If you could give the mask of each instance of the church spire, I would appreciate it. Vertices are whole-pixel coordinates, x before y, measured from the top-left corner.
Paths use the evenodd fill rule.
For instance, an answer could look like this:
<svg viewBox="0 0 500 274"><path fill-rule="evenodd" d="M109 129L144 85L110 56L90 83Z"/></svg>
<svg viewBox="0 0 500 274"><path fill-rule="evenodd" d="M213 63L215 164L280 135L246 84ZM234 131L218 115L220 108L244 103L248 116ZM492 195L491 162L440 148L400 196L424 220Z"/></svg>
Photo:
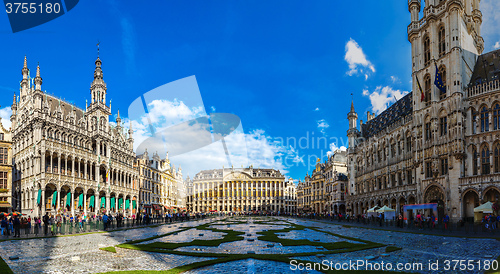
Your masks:
<svg viewBox="0 0 500 274"><path fill-rule="evenodd" d="M117 125L121 126L121 121L119 109L118 109L116 121Z"/></svg>
<svg viewBox="0 0 500 274"><path fill-rule="evenodd" d="M40 75L40 70L39 63L37 66L36 77L34 78L35 88L36 91L41 91L42 79Z"/></svg>
<svg viewBox="0 0 500 274"><path fill-rule="evenodd" d="M128 132L129 134L129 139L132 139L133 134L132 121L130 121L130 124Z"/></svg>
<svg viewBox="0 0 500 274"><path fill-rule="evenodd" d="M351 113L355 113L355 111L353 101L351 101Z"/></svg>
<svg viewBox="0 0 500 274"><path fill-rule="evenodd" d="M106 93L107 89L106 84L103 79L103 72L101 68L102 64L102 62L98 56L95 62L94 79L91 85L91 95L92 99L91 101L91 105L95 103L101 104L106 104Z"/></svg>

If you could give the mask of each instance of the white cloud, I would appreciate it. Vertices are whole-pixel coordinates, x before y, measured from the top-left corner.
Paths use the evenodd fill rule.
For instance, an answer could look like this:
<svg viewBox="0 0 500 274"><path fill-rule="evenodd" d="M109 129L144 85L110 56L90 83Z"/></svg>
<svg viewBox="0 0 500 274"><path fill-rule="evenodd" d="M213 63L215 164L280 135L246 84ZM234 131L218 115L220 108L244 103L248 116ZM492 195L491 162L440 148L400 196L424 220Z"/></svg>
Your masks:
<svg viewBox="0 0 500 274"><path fill-rule="evenodd" d="M500 24L500 1L496 0L482 0L480 3L480 9L483 15L483 22L481 28L481 34L484 39L486 44L486 48L489 48L491 46L495 49L500 48L499 42L495 43L495 41L500 41L500 34L498 31L498 27Z"/></svg>
<svg viewBox="0 0 500 274"><path fill-rule="evenodd" d="M329 125L325 119L322 119L317 121L317 126L320 132L324 135L325 135L325 132L328 127L329 129Z"/></svg>
<svg viewBox="0 0 500 274"><path fill-rule="evenodd" d="M166 151L170 151L170 161L177 167L182 165L183 175L193 176L201 170L228 167L230 162L234 167L247 167L251 164L255 167L279 169L285 175L289 167L303 162L297 151L276 141L262 130L258 129L245 134L240 123L234 131L223 138L229 155L226 155L222 140L212 141L215 136L211 136L209 131L199 119L204 119L203 108L199 107L189 107L182 101L156 100L148 104L149 118L145 115L136 120L132 120L134 145L138 155L143 153L142 147L147 147L150 154L158 152L163 159ZM149 132L149 119L157 132L168 132L163 135L163 140L154 142L149 138L153 135ZM123 126L127 128L130 122L129 118L122 118ZM187 152L179 153L184 147Z"/></svg>
<svg viewBox="0 0 500 274"><path fill-rule="evenodd" d="M389 104L395 102L397 98L397 100L401 99L405 95L409 93L406 91L395 90L388 86L383 87L379 86L371 93L367 90L363 90L363 96L369 96L371 103L372 107L372 111L377 115L386 110Z"/></svg>
<svg viewBox="0 0 500 274"><path fill-rule="evenodd" d="M396 83L400 82L400 79L396 76L390 76L390 78L392 82L392 83Z"/></svg>
<svg viewBox="0 0 500 274"><path fill-rule="evenodd" d="M215 112L216 110L217 109L213 106L210 107L212 108L210 108L212 112Z"/></svg>
<svg viewBox="0 0 500 274"><path fill-rule="evenodd" d="M347 151L347 148L344 146L342 146L338 147L336 143L332 143L328 146L330 147L330 151L327 152L328 157L335 153L338 150L343 151Z"/></svg>
<svg viewBox="0 0 500 274"><path fill-rule="evenodd" d="M9 129L11 126L10 115L11 117L12 112L11 107L4 107L6 108L1 108L0 111L1 122L3 126L5 129Z"/></svg>
<svg viewBox="0 0 500 274"><path fill-rule="evenodd" d="M314 111L318 111L321 110L317 107L317 109L316 107Z"/></svg>
<svg viewBox="0 0 500 274"><path fill-rule="evenodd" d="M370 74L376 72L374 65L369 61L367 59L362 49L356 41L351 38L347 43L345 47L346 54L345 55L345 59L348 64L350 70L346 73L350 76L357 74L361 74L365 76L366 80Z"/></svg>

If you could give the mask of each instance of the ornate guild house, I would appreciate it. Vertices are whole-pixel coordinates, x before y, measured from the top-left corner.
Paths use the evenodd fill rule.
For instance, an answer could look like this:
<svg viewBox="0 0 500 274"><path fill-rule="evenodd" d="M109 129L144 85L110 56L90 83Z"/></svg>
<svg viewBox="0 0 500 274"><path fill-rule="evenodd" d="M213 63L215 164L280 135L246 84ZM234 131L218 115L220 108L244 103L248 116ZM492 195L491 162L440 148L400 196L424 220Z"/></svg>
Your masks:
<svg viewBox="0 0 500 274"><path fill-rule="evenodd" d="M47 212L51 214L62 213L75 215L84 213L90 215L107 212L130 215L136 212L138 204L138 196L137 176L133 166L135 155L133 150L132 127L127 132L122 127L119 113L115 127L110 125L111 103L107 104L107 88L103 78L100 58L95 61L94 79L90 87L91 103L82 109L42 91L42 79L39 66L32 84L25 56L19 98L14 97L11 120L12 124L13 154L13 187L16 198L20 203L18 210L29 215L43 215Z"/></svg>
<svg viewBox="0 0 500 274"><path fill-rule="evenodd" d="M487 201L499 202L500 188L500 50L483 54L484 42L481 36L482 13L479 9L479 0L425 0L425 8L420 0L408 0L411 22L408 27L408 39L411 43L413 91L398 101L376 117L369 112L366 123L361 122L358 130L357 115L353 104L348 114L349 128L347 134L349 138L348 160L349 182L348 209L354 214L362 214L375 205L388 205L400 213L403 205L412 204L437 203L438 221L447 213L454 220L474 218L474 208ZM423 18L418 17L423 9Z"/></svg>
<svg viewBox="0 0 500 274"><path fill-rule="evenodd" d="M287 213L295 212L295 201L296 197L295 184L290 181L285 182L285 176L281 174L279 170L269 169L255 169L251 166L248 168L229 168L206 170L199 172L188 185L187 206L190 212L198 213L201 212L240 212L261 211Z"/></svg>

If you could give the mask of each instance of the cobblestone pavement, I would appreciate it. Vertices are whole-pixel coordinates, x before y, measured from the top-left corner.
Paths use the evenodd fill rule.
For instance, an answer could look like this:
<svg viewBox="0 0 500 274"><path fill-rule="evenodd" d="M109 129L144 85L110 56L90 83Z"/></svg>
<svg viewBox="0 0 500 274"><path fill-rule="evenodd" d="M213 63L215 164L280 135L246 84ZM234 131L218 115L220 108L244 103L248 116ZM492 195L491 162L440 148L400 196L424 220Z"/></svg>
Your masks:
<svg viewBox="0 0 500 274"><path fill-rule="evenodd" d="M194 226L215 220L211 219L156 227L135 229L105 233L98 233L75 236L40 239L19 240L0 242L0 255L9 265L15 273L94 273L125 270L164 270L201 261L213 259L208 257L197 257L147 252L117 248L117 254L100 250L100 247L112 246L131 240L143 239L178 230L181 227ZM353 252L295 258L314 262L343 263L359 260L378 265L391 263L394 269L397 263L422 263L422 270L412 269L412 272L429 273L464 273L458 268L454 271L444 271L444 260L479 260L483 262L497 258L500 254L500 241L492 239L481 239L437 236L384 231L361 228L348 228L338 225L307 220L289 219L281 219L306 226L314 226L324 231L332 232L341 235L399 247L404 249L386 254L385 247ZM310 246L294 247L283 247L278 243L268 247L269 242L259 241L255 232L272 229L281 229L288 226L285 222L278 225L264 225L252 223L257 219L252 217L247 224L231 224L228 228L245 232L244 241L225 243L218 247L186 247L177 249L192 252L196 248L203 249L197 252L246 253L251 250L258 254L279 254L309 251L320 252L325 249ZM290 265L277 262L248 259L247 260L209 266L194 270L188 273L292 273ZM295 239L308 239L312 241L338 241L344 239L311 230L284 232L280 238ZM196 239L220 238L221 234L193 229L179 234L161 238L152 241L189 241ZM429 270L428 263L439 260L439 270L433 271ZM474 268L468 273L479 273L479 264L475 261ZM10 256L18 256L19 260L9 260ZM228 225L219 225L214 227L226 229ZM313 271L299 271L303 273L317 273Z"/></svg>
<svg viewBox="0 0 500 274"><path fill-rule="evenodd" d="M479 264L483 269L486 260L490 261L496 259L500 254L500 241L493 239L450 237L387 231L351 227L347 228L339 225L325 224L320 222L299 220L291 220L291 222L308 226L318 226L321 230L330 232L345 236L371 241L403 248L404 249L386 254L385 247L355 252L327 255L323 257L312 256L298 258L316 262L321 262L325 260L337 263L349 263L350 260L361 260L373 263L391 263L395 268L399 262L405 264L408 263L423 263L423 268L420 272L413 269L413 272L428 273L482 273L483 271L479 269ZM472 264L475 267L468 271L460 270L460 263L457 264L455 270L452 269L455 264L452 260L475 260ZM439 270L429 270L429 262L435 262L439 259ZM451 261L449 271L445 271L445 260Z"/></svg>

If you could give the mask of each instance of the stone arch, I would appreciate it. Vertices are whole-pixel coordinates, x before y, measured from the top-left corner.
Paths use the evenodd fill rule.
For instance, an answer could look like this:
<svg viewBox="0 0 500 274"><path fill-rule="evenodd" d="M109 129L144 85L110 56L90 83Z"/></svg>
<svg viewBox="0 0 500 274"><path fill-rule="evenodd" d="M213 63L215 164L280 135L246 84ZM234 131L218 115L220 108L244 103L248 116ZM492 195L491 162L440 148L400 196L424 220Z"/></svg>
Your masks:
<svg viewBox="0 0 500 274"><path fill-rule="evenodd" d="M484 189L483 194L482 200L485 202L490 202L494 203L497 202L498 204L500 197L500 189L496 186L490 186Z"/></svg>
<svg viewBox="0 0 500 274"><path fill-rule="evenodd" d="M463 216L465 220L470 222L474 222L474 208L478 206L479 206L480 202L479 198L479 194L475 189L471 188L469 188L463 192L462 198L462 202Z"/></svg>

